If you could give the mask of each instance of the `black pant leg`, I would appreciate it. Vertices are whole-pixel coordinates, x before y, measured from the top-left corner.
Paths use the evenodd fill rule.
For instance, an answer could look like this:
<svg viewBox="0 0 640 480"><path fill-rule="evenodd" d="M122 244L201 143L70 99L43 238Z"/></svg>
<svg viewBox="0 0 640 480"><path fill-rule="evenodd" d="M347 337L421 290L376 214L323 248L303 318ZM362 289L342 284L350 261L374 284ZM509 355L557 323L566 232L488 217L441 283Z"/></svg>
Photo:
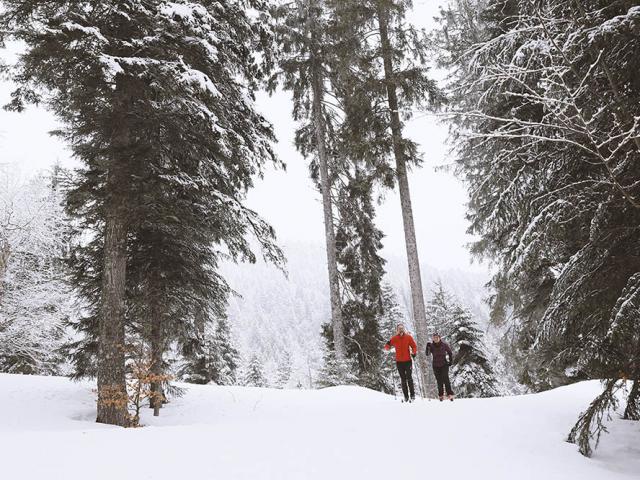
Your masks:
<svg viewBox="0 0 640 480"><path fill-rule="evenodd" d="M433 368L437 384L438 393L439 397L444 395L444 381L442 373L442 367L436 367L434 366Z"/></svg>
<svg viewBox="0 0 640 480"><path fill-rule="evenodd" d="M407 375L405 362L397 362L397 367L400 378L402 391L405 399L409 398L408 397Z"/></svg>
<svg viewBox="0 0 640 480"><path fill-rule="evenodd" d="M412 373L412 361L408 361L406 366L407 372L407 379L409 392L412 399L415 398L415 394L413 378Z"/></svg>
<svg viewBox="0 0 640 480"><path fill-rule="evenodd" d="M446 365L443 367L443 375L444 385L446 389L447 394L449 395L453 395L453 391L451 385L449 375L449 367L450 366Z"/></svg>

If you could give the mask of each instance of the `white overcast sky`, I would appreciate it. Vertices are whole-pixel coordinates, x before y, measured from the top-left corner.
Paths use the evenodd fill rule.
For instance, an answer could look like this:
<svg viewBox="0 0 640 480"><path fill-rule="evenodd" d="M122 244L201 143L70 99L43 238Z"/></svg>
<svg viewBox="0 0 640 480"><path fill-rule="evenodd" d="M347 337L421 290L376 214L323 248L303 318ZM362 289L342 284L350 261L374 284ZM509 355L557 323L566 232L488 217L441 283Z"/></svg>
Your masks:
<svg viewBox="0 0 640 480"><path fill-rule="evenodd" d="M407 133L420 144L425 161L421 169L410 172L410 182L421 262L441 268L486 269L479 265L472 265L465 245L472 239L466 234L465 205L467 198L464 186L450 173L433 168L452 162L447 156L446 135L448 128L429 116L419 115L407 125ZM272 97L262 94L258 97L258 106L274 124L279 142L275 149L287 166L286 171L268 170L263 180L257 180L255 189L249 193L248 204L274 225L281 243L285 245L289 242L323 242L322 212L319 194L315 190L308 175L307 163L295 150L293 143L295 125L291 118L291 102L287 93L279 93ZM55 118L43 109L32 108L21 114L0 111L0 163L16 164L24 176L50 167L56 160L67 166L76 166L64 145L46 133L56 127ZM391 256L404 256L404 239L399 200L396 192L388 192L378 210L378 225L385 233L385 254ZM411 17L415 25L431 28L440 0L415 1L415 9ZM6 104L12 85L0 82L0 104ZM0 50L0 58L11 61L10 52Z"/></svg>

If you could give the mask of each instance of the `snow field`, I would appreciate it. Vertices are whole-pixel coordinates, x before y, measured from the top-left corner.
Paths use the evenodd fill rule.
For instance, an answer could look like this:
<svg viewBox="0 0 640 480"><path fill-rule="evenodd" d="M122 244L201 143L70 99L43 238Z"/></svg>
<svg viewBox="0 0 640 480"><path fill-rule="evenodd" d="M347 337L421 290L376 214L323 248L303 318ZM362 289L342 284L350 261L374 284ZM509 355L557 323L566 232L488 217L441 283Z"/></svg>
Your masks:
<svg viewBox="0 0 640 480"><path fill-rule="evenodd" d="M164 408L156 419L147 408L143 417L144 428L126 429L95 424L93 384L71 382L64 378L6 375L0 375L0 426L1 478L13 480L137 479L169 480L242 479L431 479L591 480L640 479L640 423L614 419L593 459L584 458L564 440L579 411L598 393L599 382L586 382L536 395L443 402L421 400L413 404L403 404L389 396L357 387L340 387L310 391L186 385L187 393Z"/></svg>

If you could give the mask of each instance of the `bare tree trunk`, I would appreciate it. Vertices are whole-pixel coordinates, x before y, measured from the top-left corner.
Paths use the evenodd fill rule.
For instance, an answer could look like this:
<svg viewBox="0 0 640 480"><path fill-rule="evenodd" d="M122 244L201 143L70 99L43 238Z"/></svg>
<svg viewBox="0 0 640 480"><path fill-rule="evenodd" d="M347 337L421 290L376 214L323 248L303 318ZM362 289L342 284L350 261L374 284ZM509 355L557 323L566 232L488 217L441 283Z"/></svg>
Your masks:
<svg viewBox="0 0 640 480"><path fill-rule="evenodd" d="M115 166L109 172L108 184L109 194L106 204L106 212L104 254L104 264L101 312L99 328L99 345L97 383L98 389L97 422L122 426L128 426L127 396L125 378L125 298L127 229L126 222L126 207L124 196L118 191L125 180L117 173L120 169Z"/></svg>
<svg viewBox="0 0 640 480"><path fill-rule="evenodd" d="M151 346L151 373L156 380L163 375L163 369L162 360L164 349L164 342L163 321L161 312L159 312L157 299L152 299L151 318L151 330L150 334ZM159 412L163 402L162 381L152 381L150 386L151 390L150 405L154 412L154 416L159 416Z"/></svg>
<svg viewBox="0 0 640 480"><path fill-rule="evenodd" d="M325 238L330 290L331 313L333 337L336 359L342 361L345 357L345 346L338 272L334 225L328 162L328 155L326 145L326 129L322 106L324 93L324 77L321 66L317 58L312 58L317 50L317 40L314 31L318 5L314 1L311 5L312 12L310 19L312 34L312 45L311 52L313 65L312 69L313 115L314 132L316 138L325 229Z"/></svg>
<svg viewBox="0 0 640 480"><path fill-rule="evenodd" d="M128 216L127 192L131 181L127 173L128 169L126 151L130 143L130 133L125 120L131 99L131 88L126 79L118 79L116 88L121 94L114 108L122 118L114 117L114 129L112 140L113 157L107 172L106 185L104 247L103 271L99 329L97 379L98 397L96 422L122 426L129 426L128 402L125 367L125 299L127 256Z"/></svg>
<svg viewBox="0 0 640 480"><path fill-rule="evenodd" d="M419 365L418 374L421 378L425 391L432 382L427 383L427 377L430 377L425 350L428 339L425 308L420 268L407 172L407 167L402 144L403 140L393 64L392 51L388 32L389 16L388 7L379 0L377 12L380 34L385 77L390 114L393 149L396 163L396 171L398 182L402 213L409 273L416 338L418 345L418 359Z"/></svg>

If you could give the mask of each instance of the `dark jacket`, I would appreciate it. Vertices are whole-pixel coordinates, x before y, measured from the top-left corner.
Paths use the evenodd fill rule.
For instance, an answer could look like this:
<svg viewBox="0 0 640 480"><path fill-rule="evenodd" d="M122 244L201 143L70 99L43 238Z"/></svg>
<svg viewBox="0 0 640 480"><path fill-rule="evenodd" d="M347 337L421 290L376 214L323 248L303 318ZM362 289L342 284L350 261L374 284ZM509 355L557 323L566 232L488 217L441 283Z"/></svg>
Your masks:
<svg viewBox="0 0 640 480"><path fill-rule="evenodd" d="M453 358L453 354L451 349L447 343L441 340L441 341L437 343L431 342L428 343L426 349L426 354L428 357L431 353L433 356L433 366L438 368L447 365L451 365ZM449 357L447 360L447 354Z"/></svg>

